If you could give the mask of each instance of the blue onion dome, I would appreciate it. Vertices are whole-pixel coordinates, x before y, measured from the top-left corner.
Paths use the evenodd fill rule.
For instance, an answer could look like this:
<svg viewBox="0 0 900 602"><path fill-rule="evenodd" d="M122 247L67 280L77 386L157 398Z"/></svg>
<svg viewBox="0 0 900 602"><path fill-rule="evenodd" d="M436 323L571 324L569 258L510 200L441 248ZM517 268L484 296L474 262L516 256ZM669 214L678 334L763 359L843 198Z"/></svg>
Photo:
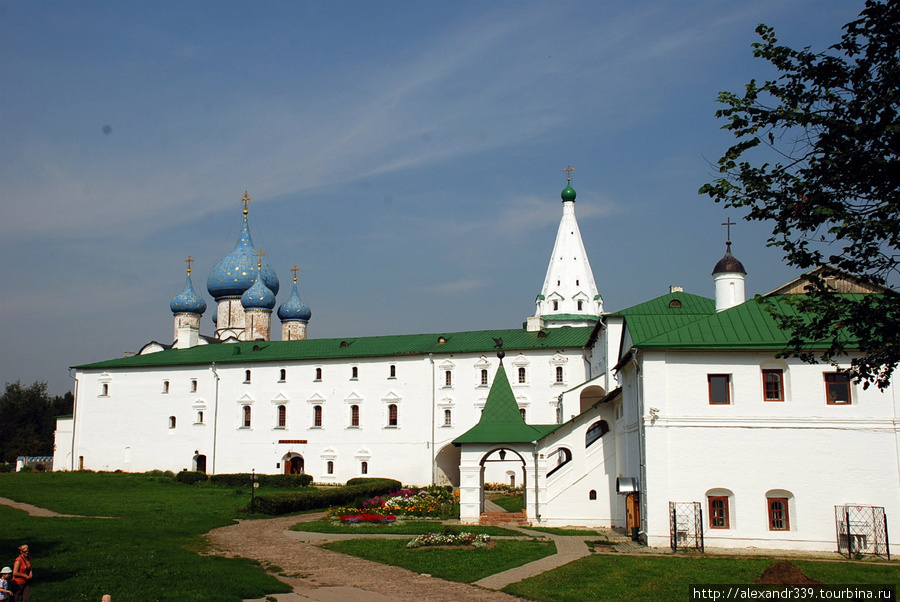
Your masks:
<svg viewBox="0 0 900 602"><path fill-rule="evenodd" d="M170 308L173 314L184 313L189 313L201 315L206 311L207 305L205 301L201 296L197 294L192 285L191 274L190 268L188 268L186 281L184 290L173 298L170 304Z"/></svg>
<svg viewBox="0 0 900 602"><path fill-rule="evenodd" d="M561 193L561 198L563 202L574 202L576 197L576 191L571 186L569 182L564 190Z"/></svg>
<svg viewBox="0 0 900 602"><path fill-rule="evenodd" d="M214 325L217 325L217 312L218 306L216 306L213 311L211 318Z"/></svg>
<svg viewBox="0 0 900 602"><path fill-rule="evenodd" d="M264 309L271 310L275 307L276 301L275 295L264 283L262 279L257 279L250 288L245 291L241 296L241 303L244 309Z"/></svg>
<svg viewBox="0 0 900 602"><path fill-rule="evenodd" d="M297 288L296 277L290 297L288 300L280 306L277 312L277 316L282 322L287 321L308 321L311 316L311 309L303 303L299 296Z"/></svg>
<svg viewBox="0 0 900 602"><path fill-rule="evenodd" d="M263 283L273 294L277 294L279 290L279 281L274 271L265 259L258 266L257 258L258 252L253 244L249 229L248 211L245 206L242 227L240 237L231 253L222 258L209 275L207 283L207 290L216 300L225 297L238 297L250 288L257 279L257 275L261 273ZM246 194L245 199L250 200Z"/></svg>

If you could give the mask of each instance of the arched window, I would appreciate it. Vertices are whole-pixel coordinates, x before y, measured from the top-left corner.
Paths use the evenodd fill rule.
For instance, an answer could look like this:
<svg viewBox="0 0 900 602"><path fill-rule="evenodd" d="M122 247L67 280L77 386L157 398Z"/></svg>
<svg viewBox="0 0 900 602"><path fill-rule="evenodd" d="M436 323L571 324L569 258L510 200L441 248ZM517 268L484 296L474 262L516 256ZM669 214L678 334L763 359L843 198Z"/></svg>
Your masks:
<svg viewBox="0 0 900 602"><path fill-rule="evenodd" d="M197 392L198 382L196 379L191 379L190 384L190 392Z"/></svg>
<svg viewBox="0 0 900 602"><path fill-rule="evenodd" d="M388 407L388 426L398 426L398 406L395 404L390 404Z"/></svg>
<svg viewBox="0 0 900 602"><path fill-rule="evenodd" d="M204 412L202 411L198 411L197 414L197 423L202 424L204 421Z"/></svg>
<svg viewBox="0 0 900 602"><path fill-rule="evenodd" d="M452 386L452 371L446 369L445 374L445 386L448 387Z"/></svg>
<svg viewBox="0 0 900 602"><path fill-rule="evenodd" d="M360 423L360 414L358 405L351 405L351 427L358 427Z"/></svg>
<svg viewBox="0 0 900 602"><path fill-rule="evenodd" d="M245 383L250 383L251 381L251 371L249 370L245 370Z"/></svg>
<svg viewBox="0 0 900 602"><path fill-rule="evenodd" d="M278 419L277 426L281 428L286 427L286 405L279 405L277 409Z"/></svg>
<svg viewBox="0 0 900 602"><path fill-rule="evenodd" d="M608 423L604 420L600 420L592 424L587 430L585 438L585 447L588 447L598 440L609 431Z"/></svg>
<svg viewBox="0 0 900 602"><path fill-rule="evenodd" d="M101 389L101 396L108 396L109 394L109 384L107 383L103 383Z"/></svg>
<svg viewBox="0 0 900 602"><path fill-rule="evenodd" d="M522 384L526 382L526 369L523 367L519 367L518 370L518 383Z"/></svg>
<svg viewBox="0 0 900 602"><path fill-rule="evenodd" d="M525 408L520 408L519 411L522 419L525 420L526 418L526 412Z"/></svg>
<svg viewBox="0 0 900 602"><path fill-rule="evenodd" d="M314 406L314 422L313 427L323 427L323 413L321 404Z"/></svg>
<svg viewBox="0 0 900 602"><path fill-rule="evenodd" d="M559 308L559 306L558 301L553 301L553 310L558 310Z"/></svg>
<svg viewBox="0 0 900 602"><path fill-rule="evenodd" d="M790 510L792 494L790 492L782 490L771 490L766 493L767 510L768 526L770 531L787 531L791 530L790 521Z"/></svg>
<svg viewBox="0 0 900 602"><path fill-rule="evenodd" d="M590 490L589 493L589 500L596 500L597 498L597 494L596 490Z"/></svg>
<svg viewBox="0 0 900 602"><path fill-rule="evenodd" d="M170 416L168 420L169 424L169 428L172 429L176 428L176 417L174 416Z"/></svg>
<svg viewBox="0 0 900 602"><path fill-rule="evenodd" d="M577 303L577 309L578 311L582 311L583 309L583 302L582 300L578 300Z"/></svg>
<svg viewBox="0 0 900 602"><path fill-rule="evenodd" d="M389 378L396 378L396 366L392 363L389 367Z"/></svg>
<svg viewBox="0 0 900 602"><path fill-rule="evenodd" d="M279 381L281 382L285 382L286 380L286 369L282 368L279 372Z"/></svg>
<svg viewBox="0 0 900 602"><path fill-rule="evenodd" d="M243 427L248 429L251 425L251 408L248 404L243 407Z"/></svg>
<svg viewBox="0 0 900 602"><path fill-rule="evenodd" d="M570 450L564 447L560 447L552 452L548 456L548 466L549 470L546 475L548 478L572 460L572 454Z"/></svg>
<svg viewBox="0 0 900 602"><path fill-rule="evenodd" d="M715 490L707 493L709 523L709 527L713 529L729 529L731 520L728 490Z"/></svg>
<svg viewBox="0 0 900 602"><path fill-rule="evenodd" d="M318 366L315 370L315 380L317 381L321 381L322 379L322 368Z"/></svg>
<svg viewBox="0 0 900 602"><path fill-rule="evenodd" d="M169 392L169 382L168 380L164 380L163 383L163 391L161 391L165 394L168 394Z"/></svg>
<svg viewBox="0 0 900 602"><path fill-rule="evenodd" d="M354 366L352 367L351 368L351 379L358 379L358 367Z"/></svg>
<svg viewBox="0 0 900 602"><path fill-rule="evenodd" d="M334 462L330 460L328 460L326 466L326 473L330 475L335 473L334 472Z"/></svg>
<svg viewBox="0 0 900 602"><path fill-rule="evenodd" d="M480 372L480 383L483 387L484 386L488 385L488 370L483 368Z"/></svg>
<svg viewBox="0 0 900 602"><path fill-rule="evenodd" d="M445 409L444 412L444 425L447 426L451 426L452 424L452 413L450 409Z"/></svg>
<svg viewBox="0 0 900 602"><path fill-rule="evenodd" d="M362 461L360 467L360 473L364 475L368 474L368 462L366 461Z"/></svg>

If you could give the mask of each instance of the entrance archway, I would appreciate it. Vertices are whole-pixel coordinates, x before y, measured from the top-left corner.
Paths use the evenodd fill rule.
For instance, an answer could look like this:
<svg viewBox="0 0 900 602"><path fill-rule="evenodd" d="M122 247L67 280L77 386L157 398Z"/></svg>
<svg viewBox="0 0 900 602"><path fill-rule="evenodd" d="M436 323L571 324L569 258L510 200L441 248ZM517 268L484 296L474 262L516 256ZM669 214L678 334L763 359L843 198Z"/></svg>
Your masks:
<svg viewBox="0 0 900 602"><path fill-rule="evenodd" d="M284 474L304 474L305 470L305 465L303 457L298 454L288 454L283 458Z"/></svg>
<svg viewBox="0 0 900 602"><path fill-rule="evenodd" d="M207 459L205 455L201 454L194 455L194 470L200 472L206 473L207 468L206 467Z"/></svg>
<svg viewBox="0 0 900 602"><path fill-rule="evenodd" d="M527 505L527 497L526 462L523 456L516 450L509 447L496 447L483 455L480 462L481 469L480 490L480 513L485 514L485 483L489 483L501 485L509 485L513 483L520 483L523 488L523 502Z"/></svg>
<svg viewBox="0 0 900 602"><path fill-rule="evenodd" d="M448 444L441 449L436 456L435 461L436 466L435 475L435 484L440 485L450 485L454 487L458 487L460 483L460 462L461 452L460 448L452 444Z"/></svg>

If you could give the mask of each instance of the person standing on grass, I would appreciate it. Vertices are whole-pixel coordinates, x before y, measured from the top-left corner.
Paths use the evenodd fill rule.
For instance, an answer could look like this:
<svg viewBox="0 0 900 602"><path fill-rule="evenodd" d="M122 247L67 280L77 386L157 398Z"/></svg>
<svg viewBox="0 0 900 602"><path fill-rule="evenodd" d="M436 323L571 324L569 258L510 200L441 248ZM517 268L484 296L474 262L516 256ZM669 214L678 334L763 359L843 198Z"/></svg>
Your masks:
<svg viewBox="0 0 900 602"><path fill-rule="evenodd" d="M10 588L9 582L11 577L12 571L11 567L3 567L0 571L0 601L9 600L13 595L9 588Z"/></svg>
<svg viewBox="0 0 900 602"><path fill-rule="evenodd" d="M14 599L18 602L30 602L30 585L33 578L32 563L30 556L29 547L26 543L18 547L19 555L14 562L12 576L17 588Z"/></svg>

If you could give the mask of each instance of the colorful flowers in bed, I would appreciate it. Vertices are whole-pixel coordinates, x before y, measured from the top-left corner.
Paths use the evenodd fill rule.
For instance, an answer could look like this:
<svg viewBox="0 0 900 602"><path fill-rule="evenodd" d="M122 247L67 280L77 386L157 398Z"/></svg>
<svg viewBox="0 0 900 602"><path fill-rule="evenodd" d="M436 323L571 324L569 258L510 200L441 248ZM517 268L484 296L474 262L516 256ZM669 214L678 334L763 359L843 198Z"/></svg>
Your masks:
<svg viewBox="0 0 900 602"><path fill-rule="evenodd" d="M408 542L406 547L410 549L432 546L471 546L477 548L487 548L491 538L487 535L462 532L457 534L449 533L440 534L430 533L419 536Z"/></svg>
<svg viewBox="0 0 900 602"><path fill-rule="evenodd" d="M392 523L396 521L396 516L390 514L386 515L366 513L352 513L340 516L340 522L349 524L364 523L374 523L378 524L387 523Z"/></svg>

